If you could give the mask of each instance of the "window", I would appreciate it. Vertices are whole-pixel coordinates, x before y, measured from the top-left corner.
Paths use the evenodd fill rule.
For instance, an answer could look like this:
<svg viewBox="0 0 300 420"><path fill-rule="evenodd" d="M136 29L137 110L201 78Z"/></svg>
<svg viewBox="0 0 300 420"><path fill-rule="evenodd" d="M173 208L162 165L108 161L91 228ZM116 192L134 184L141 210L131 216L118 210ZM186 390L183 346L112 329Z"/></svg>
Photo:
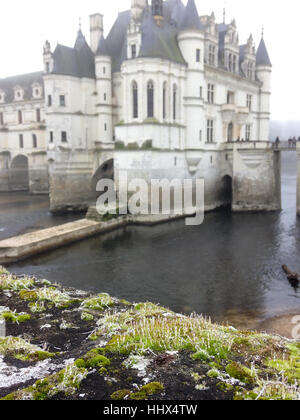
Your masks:
<svg viewBox="0 0 300 420"><path fill-rule="evenodd" d="M48 95L48 107L51 107L52 105L52 96L50 95Z"/></svg>
<svg viewBox="0 0 300 420"><path fill-rule="evenodd" d="M229 54L228 63L228 69L231 73L232 71L233 63L232 54Z"/></svg>
<svg viewBox="0 0 300 420"><path fill-rule="evenodd" d="M233 124L232 122L228 125L227 134L227 140L228 142L232 142L233 140Z"/></svg>
<svg viewBox="0 0 300 420"><path fill-rule="evenodd" d="M41 120L41 114L40 109L37 109L36 112L36 118L37 122L40 122Z"/></svg>
<svg viewBox="0 0 300 420"><path fill-rule="evenodd" d="M215 65L215 53L216 49L215 46L211 45L209 45L209 55L208 59L209 65Z"/></svg>
<svg viewBox="0 0 300 420"><path fill-rule="evenodd" d="M252 95L247 94L249 95L247 95L247 100L246 105L250 112L252 109Z"/></svg>
<svg viewBox="0 0 300 420"><path fill-rule="evenodd" d="M61 141L63 142L67 142L67 132L66 131L62 131L61 134Z"/></svg>
<svg viewBox="0 0 300 420"><path fill-rule="evenodd" d="M214 103L214 99L215 89L213 84L208 84L208 103L212 104Z"/></svg>
<svg viewBox="0 0 300 420"><path fill-rule="evenodd" d="M167 91L167 85L168 84L164 83L163 88L163 119L166 119L166 107Z"/></svg>
<svg viewBox="0 0 300 420"><path fill-rule="evenodd" d="M237 71L237 58L234 54L233 59L233 73L236 73Z"/></svg>
<svg viewBox="0 0 300 420"><path fill-rule="evenodd" d="M53 131L50 131L49 135L50 133L50 138L49 139L50 143L53 143L54 141L54 135Z"/></svg>
<svg viewBox="0 0 300 420"><path fill-rule="evenodd" d="M104 131L107 131L107 124L105 122L104 127Z"/></svg>
<svg viewBox="0 0 300 420"><path fill-rule="evenodd" d="M108 100L107 99L107 96L105 92L104 94L104 101Z"/></svg>
<svg viewBox="0 0 300 420"><path fill-rule="evenodd" d="M22 150L24 147L24 141L23 134L20 134L19 137L19 145Z"/></svg>
<svg viewBox="0 0 300 420"><path fill-rule="evenodd" d="M32 136L33 144L33 148L37 148L37 137L34 133Z"/></svg>
<svg viewBox="0 0 300 420"><path fill-rule="evenodd" d="M137 49L135 44L133 45L131 45L131 55L132 59L136 58L137 54Z"/></svg>
<svg viewBox="0 0 300 420"><path fill-rule="evenodd" d="M253 78L253 63L248 63L247 70L247 77L252 80Z"/></svg>
<svg viewBox="0 0 300 420"><path fill-rule="evenodd" d="M202 130L200 130L199 133L199 141L202 142Z"/></svg>
<svg viewBox="0 0 300 420"><path fill-rule="evenodd" d="M227 94L227 104L232 104L230 105L234 104L234 92L228 91Z"/></svg>
<svg viewBox="0 0 300 420"><path fill-rule="evenodd" d="M136 119L138 118L138 87L136 82L134 81L132 85L132 91L133 109L133 118Z"/></svg>
<svg viewBox="0 0 300 420"><path fill-rule="evenodd" d="M103 74L106 74L106 67L103 67Z"/></svg>
<svg viewBox="0 0 300 420"><path fill-rule="evenodd" d="M154 86L152 81L149 81L147 87L147 117L149 118L153 118L154 116Z"/></svg>
<svg viewBox="0 0 300 420"><path fill-rule="evenodd" d="M0 112L0 125L4 125L4 119L3 112Z"/></svg>
<svg viewBox="0 0 300 420"><path fill-rule="evenodd" d="M59 102L61 107L65 107L66 105L65 97L64 95L60 95L59 98Z"/></svg>
<svg viewBox="0 0 300 420"><path fill-rule="evenodd" d="M245 129L246 133L245 133L246 135L246 141L250 141L251 139L251 125L246 125L246 131Z"/></svg>
<svg viewBox="0 0 300 420"><path fill-rule="evenodd" d="M214 120L207 120L207 142L209 143L213 143L214 139Z"/></svg>
<svg viewBox="0 0 300 420"><path fill-rule="evenodd" d="M203 98L203 87L201 86L199 90L199 94L201 99Z"/></svg>
<svg viewBox="0 0 300 420"><path fill-rule="evenodd" d="M177 87L175 84L173 87L173 120L175 121L177 117Z"/></svg>
<svg viewBox="0 0 300 420"><path fill-rule="evenodd" d="M23 123L23 119L22 112L20 109L18 112L18 120L19 124L22 124Z"/></svg>
<svg viewBox="0 0 300 420"><path fill-rule="evenodd" d="M200 63L201 61L201 50L200 49L196 49L196 62Z"/></svg>
<svg viewBox="0 0 300 420"><path fill-rule="evenodd" d="M50 63L48 62L46 62L46 73L49 73L50 71Z"/></svg>

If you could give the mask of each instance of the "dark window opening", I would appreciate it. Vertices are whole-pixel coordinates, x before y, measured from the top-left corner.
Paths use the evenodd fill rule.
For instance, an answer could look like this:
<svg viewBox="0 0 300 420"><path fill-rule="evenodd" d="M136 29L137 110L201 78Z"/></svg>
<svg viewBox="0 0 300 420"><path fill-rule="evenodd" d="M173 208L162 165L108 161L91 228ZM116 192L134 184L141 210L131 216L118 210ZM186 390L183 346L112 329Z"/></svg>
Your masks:
<svg viewBox="0 0 300 420"><path fill-rule="evenodd" d="M51 107L52 105L52 96L50 95L48 95L48 107Z"/></svg>
<svg viewBox="0 0 300 420"><path fill-rule="evenodd" d="M32 136L33 144L33 148L37 148L37 137L34 133Z"/></svg>
<svg viewBox="0 0 300 420"><path fill-rule="evenodd" d="M132 59L136 58L137 54L136 44L135 46L135 44L131 46L131 53Z"/></svg>
<svg viewBox="0 0 300 420"><path fill-rule="evenodd" d="M138 118L138 87L136 82L134 82L132 87L133 101L133 117L134 119Z"/></svg>
<svg viewBox="0 0 300 420"><path fill-rule="evenodd" d="M60 105L61 107L65 107L66 105L65 97L64 95L60 95L59 99Z"/></svg>
<svg viewBox="0 0 300 420"><path fill-rule="evenodd" d="M20 134L19 137L19 145L22 150L24 147L24 141L23 134Z"/></svg>
<svg viewBox="0 0 300 420"><path fill-rule="evenodd" d="M18 114L18 120L19 124L22 124L23 122L22 110L21 112L19 109Z"/></svg>
<svg viewBox="0 0 300 420"><path fill-rule="evenodd" d="M41 120L41 114L40 109L37 109L36 112L36 118L37 122L40 122Z"/></svg>
<svg viewBox="0 0 300 420"><path fill-rule="evenodd" d="M149 82L147 86L147 114L148 118L153 118L154 116L154 87L153 82Z"/></svg>
<svg viewBox="0 0 300 420"><path fill-rule="evenodd" d="M61 134L61 141L63 142L67 142L67 132L66 131L62 131Z"/></svg>
<svg viewBox="0 0 300 420"><path fill-rule="evenodd" d="M53 143L54 139L54 135L53 131L50 131L50 143Z"/></svg>

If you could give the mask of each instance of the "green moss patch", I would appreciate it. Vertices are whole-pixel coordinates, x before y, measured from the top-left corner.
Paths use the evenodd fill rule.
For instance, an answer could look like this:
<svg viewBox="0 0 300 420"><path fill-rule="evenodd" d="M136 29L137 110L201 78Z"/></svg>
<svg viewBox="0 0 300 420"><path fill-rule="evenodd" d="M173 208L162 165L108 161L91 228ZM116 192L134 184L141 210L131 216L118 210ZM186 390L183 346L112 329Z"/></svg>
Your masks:
<svg viewBox="0 0 300 420"><path fill-rule="evenodd" d="M0 338L0 354L7 357L12 357L19 360L25 361L36 362L51 358L55 356L55 354L44 351L37 346L31 344L22 339L17 337L13 337L9 336L10 337Z"/></svg>

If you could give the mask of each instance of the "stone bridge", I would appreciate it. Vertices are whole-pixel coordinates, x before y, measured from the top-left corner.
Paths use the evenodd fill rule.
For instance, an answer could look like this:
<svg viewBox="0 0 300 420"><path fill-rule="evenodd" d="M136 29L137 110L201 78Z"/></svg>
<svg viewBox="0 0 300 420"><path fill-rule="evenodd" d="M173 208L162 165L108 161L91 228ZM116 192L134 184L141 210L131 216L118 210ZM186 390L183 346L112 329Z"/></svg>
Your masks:
<svg viewBox="0 0 300 420"><path fill-rule="evenodd" d="M10 151L9 150L0 152L0 192L19 191L28 191L33 194L46 194L49 192L48 173L48 167L46 157L46 152L42 151L38 151L29 153L18 151Z"/></svg>

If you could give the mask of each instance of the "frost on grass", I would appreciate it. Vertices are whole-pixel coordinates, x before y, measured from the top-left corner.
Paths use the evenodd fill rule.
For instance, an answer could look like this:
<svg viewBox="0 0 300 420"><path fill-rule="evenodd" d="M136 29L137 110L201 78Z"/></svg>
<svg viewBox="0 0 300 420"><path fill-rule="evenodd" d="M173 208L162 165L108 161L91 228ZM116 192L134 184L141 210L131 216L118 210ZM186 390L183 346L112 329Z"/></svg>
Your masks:
<svg viewBox="0 0 300 420"><path fill-rule="evenodd" d="M11 357L19 360L35 362L44 360L55 356L55 354L44 351L37 346L31 344L20 338L16 337L10 337L0 338L0 355L7 357Z"/></svg>
<svg viewBox="0 0 300 420"><path fill-rule="evenodd" d="M6 272L2 272L0 268L0 290L8 290L12 291L27 290L34 286L35 282L33 278L25 276L23 277L17 277L10 274Z"/></svg>

